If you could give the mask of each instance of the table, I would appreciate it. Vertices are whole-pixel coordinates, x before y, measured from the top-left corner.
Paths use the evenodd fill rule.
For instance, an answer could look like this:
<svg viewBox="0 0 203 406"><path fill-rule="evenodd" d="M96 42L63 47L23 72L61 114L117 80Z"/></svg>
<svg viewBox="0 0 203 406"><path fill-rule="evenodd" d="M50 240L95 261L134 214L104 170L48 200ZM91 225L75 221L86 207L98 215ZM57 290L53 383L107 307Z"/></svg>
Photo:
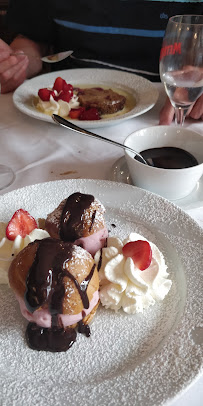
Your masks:
<svg viewBox="0 0 203 406"><path fill-rule="evenodd" d="M97 179L110 179L111 169L116 160L123 156L123 150L119 148L95 139L89 138L53 124L37 120L27 116L22 113L15 108L12 101L12 94L0 95L0 163L11 166L16 174L16 178L12 185L0 192L1 195L12 190L32 184L55 180L76 178ZM159 98L156 106L148 112L136 118L124 122L118 125L103 128L99 128L94 130L98 134L117 141L123 143L125 138L134 131L149 126L158 125L158 118L160 109L164 102L165 96L164 90L162 85L157 83L156 86L159 91ZM203 403L203 375L183 394L177 399L172 402L170 406L201 406ZM188 210L188 214L191 215L203 228L203 200L199 207L194 209ZM186 120L185 126L203 135L203 125L201 121Z"/></svg>

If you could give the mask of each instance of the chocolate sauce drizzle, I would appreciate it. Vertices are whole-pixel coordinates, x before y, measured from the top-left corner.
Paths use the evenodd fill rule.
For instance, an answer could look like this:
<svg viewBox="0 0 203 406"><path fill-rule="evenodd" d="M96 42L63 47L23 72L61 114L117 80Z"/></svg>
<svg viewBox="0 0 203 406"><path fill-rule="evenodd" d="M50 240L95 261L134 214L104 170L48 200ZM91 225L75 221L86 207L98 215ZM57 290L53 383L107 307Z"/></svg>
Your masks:
<svg viewBox="0 0 203 406"><path fill-rule="evenodd" d="M90 329L89 325L83 323L82 319L81 321L78 322L78 332L86 335L86 337L89 337L91 333L90 334Z"/></svg>
<svg viewBox="0 0 203 406"><path fill-rule="evenodd" d="M97 268L98 268L98 272L101 268L102 264L102 253L103 251L101 247L100 252L100 256Z"/></svg>
<svg viewBox="0 0 203 406"><path fill-rule="evenodd" d="M66 351L73 344L76 339L75 329L69 328L64 329L60 324L58 318L58 314L63 314L63 301L65 293L65 289L63 280L65 276L70 278L74 283L79 293L85 309L89 308L89 300L87 294L88 285L93 275L96 265L94 264L88 276L79 284L77 280L66 268L66 264L72 257L74 246L70 243L61 241L57 239L46 238L38 242L38 246L33 263L29 270L26 282L25 303L28 310L32 313L40 307L47 304L52 318L52 324L51 328L45 328L38 326L34 323L29 323L26 332L26 338L29 346L34 349L52 351ZM82 322L81 320L79 330L89 336L88 328L82 328Z"/></svg>
<svg viewBox="0 0 203 406"><path fill-rule="evenodd" d="M44 351L59 352L66 351L73 345L76 340L76 333L75 329L71 328L65 328L67 329L57 327L45 328L39 326L35 323L30 322L27 327L26 332L26 341L30 348L36 350L40 351Z"/></svg>
<svg viewBox="0 0 203 406"><path fill-rule="evenodd" d="M91 224L89 228L89 232L91 232L94 222L96 215L96 210L94 210L91 221Z"/></svg>
<svg viewBox="0 0 203 406"><path fill-rule="evenodd" d="M70 241L72 242L83 236L83 223L81 220L85 210L89 208L91 204L94 200L94 196L77 192L69 196L66 201L62 212L60 226L60 238L64 241ZM95 212L92 217L92 223L94 222L95 216Z"/></svg>
<svg viewBox="0 0 203 406"><path fill-rule="evenodd" d="M71 280L73 280L74 283L80 295L81 299L83 303L84 308L87 309L89 308L89 300L87 294L87 288L90 281L93 275L96 265L94 264L88 276L83 280L81 284L78 283L78 282L69 271L65 271L67 272L67 276L69 276Z"/></svg>

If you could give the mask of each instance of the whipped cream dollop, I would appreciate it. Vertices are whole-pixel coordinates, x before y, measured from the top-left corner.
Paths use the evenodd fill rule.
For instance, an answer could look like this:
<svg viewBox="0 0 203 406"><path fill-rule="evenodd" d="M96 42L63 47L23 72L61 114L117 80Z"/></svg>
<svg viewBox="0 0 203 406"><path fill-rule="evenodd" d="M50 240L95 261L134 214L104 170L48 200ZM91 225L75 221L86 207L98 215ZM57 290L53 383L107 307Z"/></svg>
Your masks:
<svg viewBox="0 0 203 406"><path fill-rule="evenodd" d="M0 223L0 236L2 237L0 241L0 284L8 284L8 270L12 261L18 253L30 243L36 240L40 240L44 238L50 237L49 233L43 229L37 228L33 230L30 234L23 238L19 235L16 237L14 241L9 240L6 236L5 232L7 223Z"/></svg>
<svg viewBox="0 0 203 406"><path fill-rule="evenodd" d="M51 95L49 101L44 101L39 98L38 97L37 109L48 115L57 114L63 117L64 117L68 116L71 109L73 108L77 108L81 105L79 104L77 95L74 94L72 98L71 98L69 102L59 99L58 101L54 100L53 96Z"/></svg>
<svg viewBox="0 0 203 406"><path fill-rule="evenodd" d="M128 314L142 313L146 309L153 305L158 301L162 301L168 293L172 284L172 280L168 279L167 266L163 255L155 244L147 240L142 236L136 233L131 233L123 242L117 237L109 237L107 240L107 247L100 250L96 253L94 258L98 268L100 281L100 299L103 306L118 311L121 307ZM141 240L148 241L151 247L152 253L152 259L149 267L142 271L136 267L132 258L123 256L122 249L127 242Z"/></svg>

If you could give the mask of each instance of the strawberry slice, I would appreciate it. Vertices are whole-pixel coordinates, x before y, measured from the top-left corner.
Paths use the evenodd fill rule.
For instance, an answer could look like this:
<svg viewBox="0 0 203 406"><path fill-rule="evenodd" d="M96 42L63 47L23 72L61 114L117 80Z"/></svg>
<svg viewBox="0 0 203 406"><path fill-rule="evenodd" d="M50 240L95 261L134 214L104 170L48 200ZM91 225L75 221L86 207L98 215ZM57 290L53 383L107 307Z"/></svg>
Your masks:
<svg viewBox="0 0 203 406"><path fill-rule="evenodd" d="M64 79L63 86L63 90L65 93L69 93L68 92L73 94L73 86L71 84L67 84L67 83Z"/></svg>
<svg viewBox="0 0 203 406"><path fill-rule="evenodd" d="M79 118L81 120L99 120L101 118L99 113L98 109L93 107L94 108L87 109L89 110L84 110L81 114Z"/></svg>
<svg viewBox="0 0 203 406"><path fill-rule="evenodd" d="M69 113L69 117L72 119L77 119L79 118L81 114L85 109L84 107L82 107L75 109L71 109Z"/></svg>
<svg viewBox="0 0 203 406"><path fill-rule="evenodd" d="M73 94L70 93L72 92L66 92L66 93L63 91L61 91L57 98L57 102L59 100L64 100L62 101L68 102L70 101L73 95Z"/></svg>
<svg viewBox="0 0 203 406"><path fill-rule="evenodd" d="M34 218L26 211L22 209L18 209L14 214L8 224L6 230L6 236L8 239L13 241L19 235L23 238L33 230L38 227L36 222Z"/></svg>
<svg viewBox="0 0 203 406"><path fill-rule="evenodd" d="M150 244L146 241L140 240L136 240L138 241L133 241L126 244L125 245L122 249L123 255L127 257L131 257L136 267L143 271L149 267L152 259L152 252Z"/></svg>
<svg viewBox="0 0 203 406"><path fill-rule="evenodd" d="M59 93L63 90L64 81L65 80L60 77L57 77L54 83L53 88L55 90Z"/></svg>
<svg viewBox="0 0 203 406"><path fill-rule="evenodd" d="M38 94L38 95L42 101L49 101L50 99L51 94L55 99L55 95L54 91L46 88L41 88L43 89L39 89Z"/></svg>

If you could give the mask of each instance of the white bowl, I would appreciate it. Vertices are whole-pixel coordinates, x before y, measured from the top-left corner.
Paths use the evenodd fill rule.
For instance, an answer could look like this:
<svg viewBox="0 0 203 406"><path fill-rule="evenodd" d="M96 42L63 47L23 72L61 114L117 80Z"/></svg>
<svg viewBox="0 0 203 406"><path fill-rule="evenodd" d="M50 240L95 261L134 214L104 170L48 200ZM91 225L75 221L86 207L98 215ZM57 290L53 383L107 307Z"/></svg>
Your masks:
<svg viewBox="0 0 203 406"><path fill-rule="evenodd" d="M135 185L139 187L150 191L160 195L170 200L174 200L182 198L190 194L203 174L203 136L195 132L188 129L165 126L155 126L153 127L145 128L132 133L125 140L124 145L131 147L137 152L141 152L147 149L161 147L173 147L180 148L192 154L197 160L199 164L192 167L180 169L165 169L149 166L141 163L134 159L134 154L125 150L126 159L132 180Z"/></svg>

